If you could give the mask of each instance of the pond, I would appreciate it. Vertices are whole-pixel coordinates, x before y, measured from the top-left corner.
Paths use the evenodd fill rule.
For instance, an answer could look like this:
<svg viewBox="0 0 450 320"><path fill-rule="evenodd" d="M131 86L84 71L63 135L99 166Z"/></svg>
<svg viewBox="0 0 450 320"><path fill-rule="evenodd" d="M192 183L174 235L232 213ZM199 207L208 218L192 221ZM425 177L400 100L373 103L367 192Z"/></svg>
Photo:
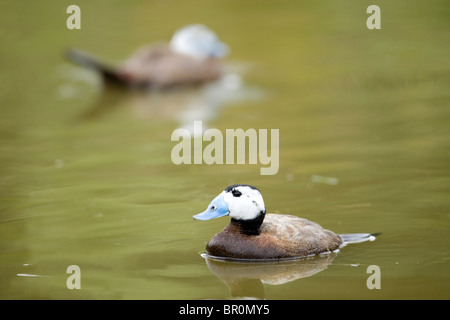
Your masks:
<svg viewBox="0 0 450 320"><path fill-rule="evenodd" d="M381 10L381 29L369 30L366 26L368 2L355 1L213 1L76 1L81 9L81 30L69 30L66 25L68 2L52 0L37 4L7 0L1 3L0 146L0 299L227 299L237 297L273 299L449 299L450 207L450 65L449 2L444 0L396 2L376 0ZM207 241L228 223L227 217L206 222L193 220L192 216L205 210L210 201L230 184L250 184L260 188L268 212L294 215L312 220L337 233L380 232L375 241L349 245L336 253L294 261L259 264L216 261L202 257ZM203 23L213 29L230 48L227 78L217 86L161 92L129 92L103 86L99 75L69 62L63 55L69 46L87 50L115 64L143 44L168 40L176 29L190 23ZM228 129L279 129L279 167L276 174L260 174L264 164L174 164L170 155L176 143L170 139L175 128L192 126L196 120L223 133ZM68 267L76 264L81 271L81 289L68 290ZM369 289L367 283L372 265L379 266L380 289Z"/></svg>

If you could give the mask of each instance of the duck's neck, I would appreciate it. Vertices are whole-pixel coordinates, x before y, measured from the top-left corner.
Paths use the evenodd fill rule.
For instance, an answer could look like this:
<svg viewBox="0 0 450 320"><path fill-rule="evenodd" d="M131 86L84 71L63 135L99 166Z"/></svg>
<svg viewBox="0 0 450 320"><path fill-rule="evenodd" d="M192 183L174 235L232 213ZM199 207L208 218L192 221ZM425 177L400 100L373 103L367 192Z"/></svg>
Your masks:
<svg viewBox="0 0 450 320"><path fill-rule="evenodd" d="M265 213L264 211L264 213L260 213L257 217L251 220L239 220L231 218L230 225L231 229L232 228L238 229L239 232L246 235L258 235L260 232L260 227L264 219Z"/></svg>

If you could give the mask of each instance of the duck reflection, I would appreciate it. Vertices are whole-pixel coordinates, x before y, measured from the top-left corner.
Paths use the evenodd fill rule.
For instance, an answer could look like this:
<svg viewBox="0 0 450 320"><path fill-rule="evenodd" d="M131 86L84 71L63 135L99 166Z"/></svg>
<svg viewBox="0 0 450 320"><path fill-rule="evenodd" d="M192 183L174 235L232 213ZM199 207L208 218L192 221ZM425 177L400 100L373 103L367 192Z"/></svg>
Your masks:
<svg viewBox="0 0 450 320"><path fill-rule="evenodd" d="M203 254L203 256L210 271L224 282L230 289L231 298L260 299L265 299L265 293L264 285L282 285L302 278L306 278L325 270L333 261L337 254L336 252L327 254L319 255L292 260L280 260L271 262L253 262L219 259Z"/></svg>
<svg viewBox="0 0 450 320"><path fill-rule="evenodd" d="M228 73L216 81L199 86L181 87L164 90L141 90L131 91L126 94L120 88L114 87L106 87L95 103L80 115L81 120L97 119L110 113L115 109L128 109L135 118L151 121L173 121L177 123L179 127L185 128L193 132L193 124L194 120L200 120L204 122L203 129L207 129L207 123L217 117L222 107L243 101L255 101L261 99L263 93L258 89L245 86L239 74L233 73Z"/></svg>

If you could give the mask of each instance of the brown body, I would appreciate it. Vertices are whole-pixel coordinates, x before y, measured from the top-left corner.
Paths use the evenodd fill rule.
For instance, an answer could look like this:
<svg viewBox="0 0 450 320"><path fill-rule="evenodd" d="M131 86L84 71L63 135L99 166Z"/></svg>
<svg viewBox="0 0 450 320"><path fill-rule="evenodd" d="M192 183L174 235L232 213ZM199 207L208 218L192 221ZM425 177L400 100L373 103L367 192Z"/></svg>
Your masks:
<svg viewBox="0 0 450 320"><path fill-rule="evenodd" d="M219 233L212 238L207 245L206 251L209 255L214 256L235 259L278 259L302 257L337 250L343 242L339 236L315 223L308 220L289 215L266 214L263 222L259 229L259 233L254 235L243 234L239 224L233 221Z"/></svg>
<svg viewBox="0 0 450 320"><path fill-rule="evenodd" d="M148 84L160 88L168 87L177 85L203 83L218 79L222 74L222 60L215 58L199 59L172 51L167 45L159 45L157 46L147 46L140 49L133 55L125 61L123 65L119 70L122 75L128 77L131 83L142 84Z"/></svg>
<svg viewBox="0 0 450 320"><path fill-rule="evenodd" d="M192 85L204 83L216 80L220 78L223 72L223 60L216 58L197 59L193 57L175 52L166 44L152 45L146 46L138 50L122 63L119 67L109 66L96 57L80 50L72 49L68 51L68 58L77 63L99 72L105 80L127 87L147 87L159 89L164 89L176 86Z"/></svg>

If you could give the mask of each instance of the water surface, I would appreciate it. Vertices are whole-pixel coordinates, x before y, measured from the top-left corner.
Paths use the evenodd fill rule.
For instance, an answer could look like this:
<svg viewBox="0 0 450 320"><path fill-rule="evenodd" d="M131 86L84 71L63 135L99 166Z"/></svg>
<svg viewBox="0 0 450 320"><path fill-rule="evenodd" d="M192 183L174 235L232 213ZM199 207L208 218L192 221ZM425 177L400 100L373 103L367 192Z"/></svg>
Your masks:
<svg viewBox="0 0 450 320"><path fill-rule="evenodd" d="M368 1L305 1L219 1L139 1L77 2L82 11L82 30L68 30L65 25L67 2L24 3L10 0L0 3L1 70L0 83L0 297L4 299L222 299L245 296L272 299L450 299L449 263L450 223L450 147L450 62L449 5L447 1L376 1L382 11L382 30L368 30L365 25ZM232 49L228 60L232 74L238 74L250 94L223 101L198 113L208 126L224 131L228 128L280 129L280 170L275 176L260 176L260 165L173 165L171 133L186 120L196 120L196 108L192 109L192 91L169 94L125 92L103 88L96 74L68 63L62 56L67 46L89 50L111 62L120 61L134 49L146 43L168 39L176 28L186 24L201 22L213 28ZM268 212L291 214L310 219L338 233L381 232L376 241L348 246L332 256L310 258L298 264L277 263L263 266L211 262L201 257L207 240L229 223L226 218L203 222L193 220L224 187L236 183L254 184L262 191ZM81 290L68 290L66 285L68 265L78 265L81 270ZM381 269L381 289L368 290L366 269L373 264ZM239 286L231 286L229 274L238 278Z"/></svg>

